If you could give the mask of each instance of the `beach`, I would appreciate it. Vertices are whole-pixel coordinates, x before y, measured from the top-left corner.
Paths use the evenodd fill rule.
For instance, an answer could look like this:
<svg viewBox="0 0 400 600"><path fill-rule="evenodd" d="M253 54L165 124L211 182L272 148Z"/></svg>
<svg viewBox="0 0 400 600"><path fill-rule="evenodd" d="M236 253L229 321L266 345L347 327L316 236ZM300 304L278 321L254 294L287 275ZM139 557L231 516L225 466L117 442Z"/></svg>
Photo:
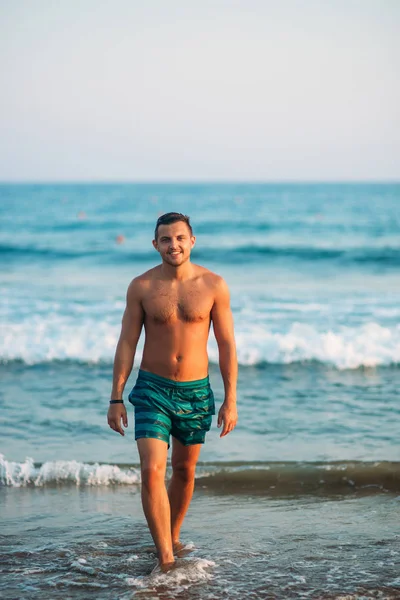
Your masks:
<svg viewBox="0 0 400 600"><path fill-rule="evenodd" d="M0 319L1 439L0 443L1 561L0 598L153 598L212 599L227 598L400 599L400 422L400 227L399 184L209 184L94 184L0 185ZM190 215L197 240L191 259L224 276L230 288L239 363L238 401L239 423L234 432L220 440L215 420L201 453L194 496L181 537L190 550L170 575L149 576L156 559L141 507L139 459L134 438L133 408L126 401L129 423L123 438L108 428L107 415L114 354L130 279L157 264L158 256L151 245L156 217L172 209ZM209 348L210 378L218 409L224 397L217 348L211 329ZM135 383L143 345L142 337L124 398Z"/></svg>

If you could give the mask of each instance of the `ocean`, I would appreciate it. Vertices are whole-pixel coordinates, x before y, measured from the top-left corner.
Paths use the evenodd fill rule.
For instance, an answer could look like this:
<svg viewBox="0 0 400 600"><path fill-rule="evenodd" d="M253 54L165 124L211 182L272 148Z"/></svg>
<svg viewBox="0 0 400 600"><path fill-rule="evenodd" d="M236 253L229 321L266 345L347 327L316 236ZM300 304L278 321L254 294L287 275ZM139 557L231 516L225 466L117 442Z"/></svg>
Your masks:
<svg viewBox="0 0 400 600"><path fill-rule="evenodd" d="M0 184L0 396L1 416L0 467L0 598L193 599L400 599L400 184L142 184ZM239 422L235 431L221 440L215 421L200 455L193 501L183 527L182 539L192 550L170 575L149 575L156 558L141 507L139 458L134 439L133 409L128 402L128 427L123 438L107 426L113 359L130 279L160 262L151 242L157 217L171 210L189 214L197 240L191 259L224 276L230 288L239 362L238 402ZM218 407L224 397L216 344L211 331L209 347L210 377ZM125 398L135 383L143 345L141 338Z"/></svg>

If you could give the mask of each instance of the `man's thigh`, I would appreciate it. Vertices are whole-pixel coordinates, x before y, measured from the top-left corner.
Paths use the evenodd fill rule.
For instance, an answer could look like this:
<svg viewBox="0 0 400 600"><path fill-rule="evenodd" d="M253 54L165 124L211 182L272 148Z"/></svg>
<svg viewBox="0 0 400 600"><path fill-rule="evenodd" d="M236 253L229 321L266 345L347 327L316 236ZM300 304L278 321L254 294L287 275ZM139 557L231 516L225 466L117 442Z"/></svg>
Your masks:
<svg viewBox="0 0 400 600"><path fill-rule="evenodd" d="M154 438L141 438L137 439L137 443L142 471L145 469L154 468L161 469L165 474L168 451L168 445L165 441Z"/></svg>
<svg viewBox="0 0 400 600"><path fill-rule="evenodd" d="M185 445L181 443L178 439L172 436L172 449L171 464L173 468L186 467L194 467L197 463L200 454L201 448L203 444L199 444Z"/></svg>

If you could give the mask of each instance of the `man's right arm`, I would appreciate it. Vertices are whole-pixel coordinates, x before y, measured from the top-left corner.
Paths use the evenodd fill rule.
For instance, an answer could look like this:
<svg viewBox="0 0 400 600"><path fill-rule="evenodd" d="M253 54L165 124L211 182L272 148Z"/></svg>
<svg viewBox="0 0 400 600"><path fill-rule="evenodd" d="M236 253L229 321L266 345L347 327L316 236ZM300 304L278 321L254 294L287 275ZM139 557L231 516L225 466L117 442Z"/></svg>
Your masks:
<svg viewBox="0 0 400 600"><path fill-rule="evenodd" d="M126 306L122 321L122 326L120 335L116 350L114 361L113 376L113 381L111 399L121 399L126 382L131 372L133 366L134 358L144 319L144 313L141 302L141 283L135 278L130 284L127 291Z"/></svg>

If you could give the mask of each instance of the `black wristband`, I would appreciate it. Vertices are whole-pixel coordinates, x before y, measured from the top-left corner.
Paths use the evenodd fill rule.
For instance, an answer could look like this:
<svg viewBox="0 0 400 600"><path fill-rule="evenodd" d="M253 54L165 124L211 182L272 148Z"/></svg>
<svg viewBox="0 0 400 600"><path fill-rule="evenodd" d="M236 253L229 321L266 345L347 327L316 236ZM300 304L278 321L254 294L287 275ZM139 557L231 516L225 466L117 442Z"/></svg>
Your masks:
<svg viewBox="0 0 400 600"><path fill-rule="evenodd" d="M115 404L120 403L124 404L124 402L121 398L121 400L110 400L110 404Z"/></svg>

